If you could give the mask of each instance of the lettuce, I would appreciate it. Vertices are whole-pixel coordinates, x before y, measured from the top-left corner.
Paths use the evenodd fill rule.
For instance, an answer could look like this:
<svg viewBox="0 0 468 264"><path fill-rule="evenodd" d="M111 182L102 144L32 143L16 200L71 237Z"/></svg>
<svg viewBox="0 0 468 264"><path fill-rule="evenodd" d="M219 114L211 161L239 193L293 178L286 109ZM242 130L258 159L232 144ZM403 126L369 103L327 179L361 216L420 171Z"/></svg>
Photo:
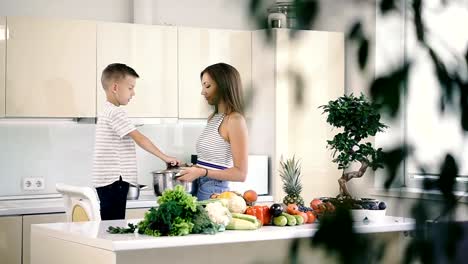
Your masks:
<svg viewBox="0 0 468 264"><path fill-rule="evenodd" d="M155 236L181 236L190 234L194 226L193 219L196 214L197 210L196 198L185 192L185 189L181 186L177 186L172 190L166 190L158 200L159 207L157 209L151 208L145 215L145 219L138 224L138 232L141 234L145 234Z"/></svg>

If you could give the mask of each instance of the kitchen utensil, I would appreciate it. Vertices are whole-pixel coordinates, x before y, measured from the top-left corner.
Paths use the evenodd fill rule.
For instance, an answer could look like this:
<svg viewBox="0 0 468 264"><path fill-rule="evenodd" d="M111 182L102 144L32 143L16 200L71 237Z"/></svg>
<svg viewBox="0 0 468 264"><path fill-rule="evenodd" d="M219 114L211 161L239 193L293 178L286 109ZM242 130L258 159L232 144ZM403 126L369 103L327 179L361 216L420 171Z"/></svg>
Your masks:
<svg viewBox="0 0 468 264"><path fill-rule="evenodd" d="M136 200L138 199L140 194L140 190L145 188L148 186L144 185L136 184L138 185L130 184L127 196L127 200Z"/></svg>
<svg viewBox="0 0 468 264"><path fill-rule="evenodd" d="M192 189L192 182L183 182L178 180L177 178L180 177L180 171L184 169L184 167L189 167L192 165L184 164L186 166L182 167L174 166L176 167L169 166L164 170L160 170L152 172L153 176L153 181L154 191L156 196L161 196L164 191L173 189L176 185L180 185L184 187L186 192L191 193Z"/></svg>

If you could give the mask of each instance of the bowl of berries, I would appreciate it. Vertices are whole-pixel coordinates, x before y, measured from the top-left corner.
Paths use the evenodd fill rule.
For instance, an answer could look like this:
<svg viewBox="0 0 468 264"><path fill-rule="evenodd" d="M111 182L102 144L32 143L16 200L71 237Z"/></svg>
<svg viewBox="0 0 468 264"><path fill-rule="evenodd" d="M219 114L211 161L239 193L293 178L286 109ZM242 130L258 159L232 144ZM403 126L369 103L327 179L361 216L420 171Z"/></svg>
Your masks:
<svg viewBox="0 0 468 264"><path fill-rule="evenodd" d="M386 206L385 202L379 201L374 199L366 198L361 198L360 200L356 200L351 209L352 215L354 221L365 221L378 222L382 221L385 217L386 213Z"/></svg>

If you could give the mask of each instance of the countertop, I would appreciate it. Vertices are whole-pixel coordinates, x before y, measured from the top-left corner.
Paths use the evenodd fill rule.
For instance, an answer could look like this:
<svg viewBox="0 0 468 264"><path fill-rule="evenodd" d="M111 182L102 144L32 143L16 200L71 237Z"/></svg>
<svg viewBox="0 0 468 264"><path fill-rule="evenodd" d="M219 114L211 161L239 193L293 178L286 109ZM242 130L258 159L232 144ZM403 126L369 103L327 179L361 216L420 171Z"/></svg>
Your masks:
<svg viewBox="0 0 468 264"><path fill-rule="evenodd" d="M65 223L56 223L32 225L32 232L36 232L51 237L106 250L113 251L119 251L176 247L187 246L193 246L260 241L309 237L316 232L319 224L309 224L297 226L288 226L284 227L270 226L264 226L257 230L249 231L227 231L211 235L192 235L177 237L154 237L137 234L110 234L106 231L109 226L115 226L126 227L128 223L137 223L141 219L133 219L131 220L99 221L93 222ZM414 229L414 219L388 216L378 222L354 222L355 230L359 233L371 233L408 231Z"/></svg>
<svg viewBox="0 0 468 264"><path fill-rule="evenodd" d="M28 199L8 200L0 201L0 216L26 215L33 214L63 213L65 212L64 202L62 198L41 198L39 199ZM152 195L143 195L137 200L127 200L127 209L138 208L146 208L153 207L157 205L157 200L156 196Z"/></svg>
<svg viewBox="0 0 468 264"><path fill-rule="evenodd" d="M33 214L64 213L65 209L63 200L59 194L52 198L19 199L0 200L0 216L28 215ZM157 205L157 197L151 192L146 192L139 196L139 200L127 200L127 209L142 208L149 208ZM268 202L272 201L272 196L260 196L257 202Z"/></svg>

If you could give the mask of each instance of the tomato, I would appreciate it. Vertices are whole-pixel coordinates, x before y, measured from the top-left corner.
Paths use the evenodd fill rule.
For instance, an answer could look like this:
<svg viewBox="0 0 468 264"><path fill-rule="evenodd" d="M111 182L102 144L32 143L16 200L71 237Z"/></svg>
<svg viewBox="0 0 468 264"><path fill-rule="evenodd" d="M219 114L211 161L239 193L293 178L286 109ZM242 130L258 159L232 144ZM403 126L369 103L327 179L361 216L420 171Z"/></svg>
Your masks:
<svg viewBox="0 0 468 264"><path fill-rule="evenodd" d="M319 209L318 208L318 205L323 203L322 202L320 199L313 199L310 203L310 207L315 210Z"/></svg>
<svg viewBox="0 0 468 264"><path fill-rule="evenodd" d="M315 222L316 218L316 215L311 211L307 211L306 213L308 218L307 223L311 223Z"/></svg>
<svg viewBox="0 0 468 264"><path fill-rule="evenodd" d="M300 211L296 214L299 215L303 218L304 222L304 223L308 223L308 215L304 212L300 212Z"/></svg>

